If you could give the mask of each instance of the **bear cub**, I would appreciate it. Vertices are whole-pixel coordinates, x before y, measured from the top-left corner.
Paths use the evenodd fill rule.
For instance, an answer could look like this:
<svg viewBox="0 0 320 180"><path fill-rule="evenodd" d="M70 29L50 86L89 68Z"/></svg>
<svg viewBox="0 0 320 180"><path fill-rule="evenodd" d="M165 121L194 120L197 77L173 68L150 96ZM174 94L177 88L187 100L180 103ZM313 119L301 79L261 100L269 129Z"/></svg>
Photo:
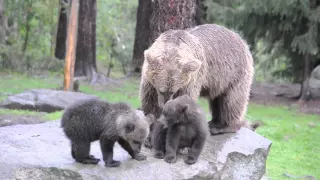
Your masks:
<svg viewBox="0 0 320 180"><path fill-rule="evenodd" d="M107 167L116 167L120 165L120 161L113 160L113 150L115 142L118 142L129 154L132 158L141 161L146 159L146 156L140 154L141 147L149 133L149 127L155 117L151 114L145 116L143 112L139 110L133 110L130 106L123 102L111 103L94 98L79 101L66 108L62 117L61 126L66 136L71 142L71 155L77 162L85 164L97 164L100 160L91 155L90 154L90 146L93 141L99 140L104 162Z"/></svg>
<svg viewBox="0 0 320 180"><path fill-rule="evenodd" d="M155 128L152 135L152 144L155 148L155 152L154 157L162 159L168 163L175 163L177 160L177 151L183 148L188 148L188 152L186 157L184 160L186 164L195 164L204 146L207 137L209 132L208 124L206 120L205 114L196 102L187 95L183 95L176 98L165 103L162 113L160 117L156 123Z"/></svg>

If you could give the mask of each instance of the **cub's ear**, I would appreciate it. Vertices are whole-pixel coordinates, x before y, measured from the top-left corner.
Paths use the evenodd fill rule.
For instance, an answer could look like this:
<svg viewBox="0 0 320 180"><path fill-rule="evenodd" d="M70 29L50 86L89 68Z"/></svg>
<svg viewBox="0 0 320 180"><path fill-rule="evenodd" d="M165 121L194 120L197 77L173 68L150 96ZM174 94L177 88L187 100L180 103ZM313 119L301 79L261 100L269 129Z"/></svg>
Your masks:
<svg viewBox="0 0 320 180"><path fill-rule="evenodd" d="M184 64L182 69L184 73L185 72L186 73L196 71L199 69L200 69L201 65L202 65L201 61L197 60L192 60Z"/></svg>
<svg viewBox="0 0 320 180"><path fill-rule="evenodd" d="M127 134L133 131L134 131L135 127L135 125L131 123L127 123L129 124L126 124L124 128L125 128L125 133Z"/></svg>
<svg viewBox="0 0 320 180"><path fill-rule="evenodd" d="M151 114L151 113L147 115L146 118L149 124L150 125L156 121L156 120L153 114Z"/></svg>
<svg viewBox="0 0 320 180"><path fill-rule="evenodd" d="M179 109L180 113L185 113L186 111L189 107L189 105L187 104L182 104L184 105L179 105Z"/></svg>

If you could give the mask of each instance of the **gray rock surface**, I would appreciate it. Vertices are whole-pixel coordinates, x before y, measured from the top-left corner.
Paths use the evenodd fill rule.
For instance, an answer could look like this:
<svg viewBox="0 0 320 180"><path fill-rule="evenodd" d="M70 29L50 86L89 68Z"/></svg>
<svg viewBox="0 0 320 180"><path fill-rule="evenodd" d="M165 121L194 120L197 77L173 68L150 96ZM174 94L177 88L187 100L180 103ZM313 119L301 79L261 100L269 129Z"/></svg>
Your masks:
<svg viewBox="0 0 320 180"><path fill-rule="evenodd" d="M117 143L114 150L114 159L122 161L120 167L114 168L108 168L104 166L104 162L101 160L98 165L85 165L77 163L71 157L69 141L64 135L60 126L60 120L40 124L30 125L19 125L0 127L0 180L14 179L27 180L79 179L100 180L102 179L113 180L117 179L122 180L158 180L189 179L242 180L257 180L261 179L265 172L267 158L272 142L265 138L245 128L243 128L236 133L209 137L202 153L197 163L190 165L186 165L180 156L176 164L169 164L162 160L153 158L152 153L149 149L143 148L143 153L148 156L147 160L140 162L132 159ZM93 142L91 148L91 153L95 156L101 159L100 147L98 142Z"/></svg>
<svg viewBox="0 0 320 180"><path fill-rule="evenodd" d="M66 106L73 102L77 100L91 98L96 98L96 96L86 94L78 92L69 92L60 90L42 89L33 89L22 93L9 96L5 101L0 104L0 107L4 108L15 109L20 109L33 110L45 112L51 112L63 110Z"/></svg>
<svg viewBox="0 0 320 180"><path fill-rule="evenodd" d="M319 65L312 71L309 82L310 88L310 90L312 97L316 98L320 98L320 65Z"/></svg>

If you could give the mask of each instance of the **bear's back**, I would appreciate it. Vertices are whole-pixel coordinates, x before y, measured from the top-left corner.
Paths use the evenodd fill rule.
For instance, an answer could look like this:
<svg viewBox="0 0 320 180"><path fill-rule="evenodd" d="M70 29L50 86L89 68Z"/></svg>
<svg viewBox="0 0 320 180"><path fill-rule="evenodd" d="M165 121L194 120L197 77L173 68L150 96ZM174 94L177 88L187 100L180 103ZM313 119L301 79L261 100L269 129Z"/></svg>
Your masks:
<svg viewBox="0 0 320 180"><path fill-rule="evenodd" d="M108 102L102 101L95 99L89 99L91 100L79 101L68 107L65 111L61 121L61 125L63 128L67 136L72 139L79 139L92 141L97 139L102 131L103 126L103 122L107 114L111 112L112 108Z"/></svg>

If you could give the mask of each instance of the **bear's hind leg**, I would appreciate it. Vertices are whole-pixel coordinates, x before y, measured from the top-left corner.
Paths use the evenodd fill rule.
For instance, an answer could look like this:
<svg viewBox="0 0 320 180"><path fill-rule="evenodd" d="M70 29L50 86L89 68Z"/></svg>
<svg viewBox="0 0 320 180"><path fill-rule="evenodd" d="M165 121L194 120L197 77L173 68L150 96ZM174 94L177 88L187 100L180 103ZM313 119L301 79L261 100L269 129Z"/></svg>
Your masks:
<svg viewBox="0 0 320 180"><path fill-rule="evenodd" d="M99 164L97 163L101 160L94 157L94 156L89 154L90 150L90 142L80 141L76 141L78 142L72 142L71 151L72 157L78 162L84 164Z"/></svg>
<svg viewBox="0 0 320 180"><path fill-rule="evenodd" d="M221 95L215 99L209 101L213 119L209 122L209 126L211 135L237 132L240 128L246 124L245 120L243 119L246 111L248 102L249 94L249 89L244 85L238 84L230 88L226 93Z"/></svg>

